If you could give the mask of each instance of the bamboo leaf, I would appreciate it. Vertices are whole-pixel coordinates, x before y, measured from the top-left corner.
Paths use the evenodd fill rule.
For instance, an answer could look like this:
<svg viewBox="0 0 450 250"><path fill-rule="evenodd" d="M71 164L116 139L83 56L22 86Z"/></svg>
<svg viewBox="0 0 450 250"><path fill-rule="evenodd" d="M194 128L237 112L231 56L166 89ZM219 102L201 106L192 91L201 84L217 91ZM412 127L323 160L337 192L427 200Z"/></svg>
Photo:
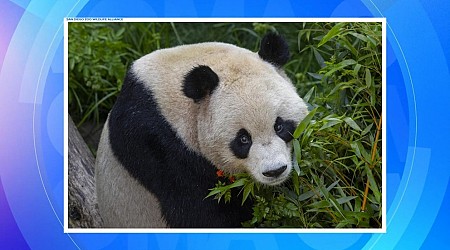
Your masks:
<svg viewBox="0 0 450 250"><path fill-rule="evenodd" d="M355 206L354 211L356 212L360 212L361 210L361 199L359 198L355 200Z"/></svg>
<svg viewBox="0 0 450 250"><path fill-rule="evenodd" d="M295 193L297 194L295 195L299 195L300 193L300 187L299 178L298 176L292 175L292 179L291 177L293 184ZM298 165L297 166L298 168Z"/></svg>
<svg viewBox="0 0 450 250"><path fill-rule="evenodd" d="M381 194L378 188L377 182L375 180L373 175L372 170L368 165L369 164L365 164L366 174L367 172L367 178L369 179L369 183L370 183L369 187L373 194L377 203L380 204L381 204Z"/></svg>
<svg viewBox="0 0 450 250"><path fill-rule="evenodd" d="M353 65L357 63L355 60L351 59L347 59L333 66L333 68L326 73L325 76L327 77L334 73L335 72L344 68L350 65Z"/></svg>
<svg viewBox="0 0 450 250"><path fill-rule="evenodd" d="M354 32L350 32L349 34L357 38L358 39L363 41L366 42L368 41L368 38L365 36L361 34Z"/></svg>
<svg viewBox="0 0 450 250"><path fill-rule="evenodd" d="M343 210L339 203L338 202L333 196L330 196L328 197L330 202L336 209L338 211L342 218L345 218L345 215L343 214Z"/></svg>
<svg viewBox="0 0 450 250"><path fill-rule="evenodd" d="M366 149L364 147L360 142L358 142L358 146L363 158L364 158L366 162L371 163L372 161L370 154L371 153L368 153Z"/></svg>
<svg viewBox="0 0 450 250"><path fill-rule="evenodd" d="M372 83L372 79L370 70L367 68L366 67L365 73L365 77L366 87L369 88L371 87Z"/></svg>
<svg viewBox="0 0 450 250"><path fill-rule="evenodd" d="M325 61L321 54L319 53L317 49L313 48L313 53L315 58L317 62L322 68L326 66Z"/></svg>
<svg viewBox="0 0 450 250"><path fill-rule="evenodd" d="M362 156L358 145L357 142L352 142L351 145L352 148L355 153L355 154L358 158L362 158Z"/></svg>
<svg viewBox="0 0 450 250"><path fill-rule="evenodd" d="M342 123L342 120L332 120L327 122L318 130L320 131L325 129L328 128L332 127L338 124Z"/></svg>
<svg viewBox="0 0 450 250"><path fill-rule="evenodd" d="M303 201L308 199L314 196L315 194L315 192L311 191L307 191L309 192L306 192L300 195L298 198L299 201Z"/></svg>
<svg viewBox="0 0 450 250"><path fill-rule="evenodd" d="M314 208L307 211L316 211L316 209L325 208L327 208L332 207L332 203L331 205L330 202L326 200L322 200L317 202L316 202L310 205L310 206Z"/></svg>
<svg viewBox="0 0 450 250"><path fill-rule="evenodd" d="M342 82L338 84L332 89L328 95L329 96L330 96L335 93L339 90L343 90L349 88L351 88L352 87L355 82L356 84L356 79L353 79L347 82Z"/></svg>
<svg viewBox="0 0 450 250"><path fill-rule="evenodd" d="M324 79L323 78L323 76L324 75L315 73L309 72L306 73L315 79L320 80Z"/></svg>
<svg viewBox="0 0 450 250"><path fill-rule="evenodd" d="M358 196L345 196L347 197L342 197L337 199L337 202L340 204L342 204L350 201L356 198Z"/></svg>
<svg viewBox="0 0 450 250"><path fill-rule="evenodd" d="M352 44L343 36L341 36L339 40L339 41L343 43L346 48L348 48L352 54L356 57L358 54L358 50L356 50Z"/></svg>
<svg viewBox="0 0 450 250"><path fill-rule="evenodd" d="M120 38L125 31L125 28L123 27L121 28L117 31L115 35L116 35L117 38Z"/></svg>
<svg viewBox="0 0 450 250"><path fill-rule="evenodd" d="M358 75L358 73L362 66L361 64L356 64L353 70L353 74L355 75L356 78Z"/></svg>
<svg viewBox="0 0 450 250"><path fill-rule="evenodd" d="M319 42L318 47L320 47L330 40L331 39L340 33L340 29L346 25L346 23L338 23L322 38L323 39Z"/></svg>
<svg viewBox="0 0 450 250"><path fill-rule="evenodd" d="M307 104L309 101L311 96L314 91L315 87L313 86L305 95L303 98L303 99Z"/></svg>
<svg viewBox="0 0 450 250"><path fill-rule="evenodd" d="M247 199L250 193L253 193L254 183L255 182L250 182L246 185L245 186L243 192L243 196L241 205L245 204L244 203Z"/></svg>
<svg viewBox="0 0 450 250"><path fill-rule="evenodd" d="M296 171L298 176L300 175L300 170L299 165L298 165L301 160L301 150L299 141L296 139L293 140L294 153L295 157L293 166L295 170Z"/></svg>
<svg viewBox="0 0 450 250"><path fill-rule="evenodd" d="M293 136L296 140L299 137L302 132L303 132L310 122L312 118L317 111L317 108L316 108L309 112L309 113L300 123L297 127L295 131L294 132Z"/></svg>
<svg viewBox="0 0 450 250"><path fill-rule="evenodd" d="M213 188L215 189L209 189L211 190L210 193L204 198L207 198L220 193L224 190L217 188Z"/></svg>
<svg viewBox="0 0 450 250"><path fill-rule="evenodd" d="M229 189L242 186L247 182L247 179L241 179L237 180L233 183L225 187L229 187L227 188Z"/></svg>
<svg viewBox="0 0 450 250"><path fill-rule="evenodd" d="M344 118L344 121L352 128L358 131L361 131L361 129L358 125L352 118L348 117Z"/></svg>
<svg viewBox="0 0 450 250"><path fill-rule="evenodd" d="M371 128L372 130L373 124L372 122L371 124L366 127L362 132L361 135L364 136L369 132L370 132Z"/></svg>
<svg viewBox="0 0 450 250"><path fill-rule="evenodd" d="M334 182L327 187L328 192L329 191L336 186L339 182L339 180L338 180Z"/></svg>

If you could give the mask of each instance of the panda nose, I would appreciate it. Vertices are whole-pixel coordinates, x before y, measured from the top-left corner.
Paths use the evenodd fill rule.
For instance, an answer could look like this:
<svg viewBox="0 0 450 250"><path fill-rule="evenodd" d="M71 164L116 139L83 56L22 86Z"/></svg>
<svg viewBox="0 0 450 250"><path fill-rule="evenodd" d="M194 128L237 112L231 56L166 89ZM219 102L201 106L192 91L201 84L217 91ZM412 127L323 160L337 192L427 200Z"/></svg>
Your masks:
<svg viewBox="0 0 450 250"><path fill-rule="evenodd" d="M285 165L277 169L264 172L262 174L267 177L275 177L275 178L281 175L287 168L287 166Z"/></svg>

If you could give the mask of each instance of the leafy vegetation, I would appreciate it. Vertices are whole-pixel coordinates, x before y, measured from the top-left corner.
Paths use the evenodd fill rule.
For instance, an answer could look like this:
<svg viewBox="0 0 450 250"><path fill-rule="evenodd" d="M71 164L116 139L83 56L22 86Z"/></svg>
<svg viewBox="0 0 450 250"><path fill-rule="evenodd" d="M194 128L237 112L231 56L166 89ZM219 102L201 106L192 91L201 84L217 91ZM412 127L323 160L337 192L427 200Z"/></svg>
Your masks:
<svg viewBox="0 0 450 250"><path fill-rule="evenodd" d="M245 173L233 176L231 181L217 183L216 187L212 187L209 199L214 198L224 203L232 199L253 199L253 220L242 222L247 227L353 228L380 228L382 224L382 153L381 133L382 113L382 36L381 23L309 23L100 23L69 23L69 111L75 122L79 125L88 120L103 122L120 90L125 71L132 61L156 49L206 41L223 41L257 51L261 36L268 31L280 32L287 40L292 52L291 59L285 67L286 72L296 86L300 95L310 106L310 114L303 120L294 133L294 170L289 181L280 186L274 187L263 186L255 182ZM231 189L238 189L242 196L232 198Z"/></svg>

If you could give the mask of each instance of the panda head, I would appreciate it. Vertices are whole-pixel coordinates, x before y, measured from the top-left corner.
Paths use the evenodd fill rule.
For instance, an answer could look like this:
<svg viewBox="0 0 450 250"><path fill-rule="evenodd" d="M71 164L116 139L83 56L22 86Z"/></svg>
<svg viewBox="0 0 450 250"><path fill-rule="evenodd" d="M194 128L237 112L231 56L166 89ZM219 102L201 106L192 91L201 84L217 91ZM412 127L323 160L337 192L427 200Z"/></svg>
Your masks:
<svg viewBox="0 0 450 250"><path fill-rule="evenodd" d="M289 52L287 44L280 36L273 34L268 34L262 40L259 52L255 53L246 50L230 52L217 63L209 65L197 65L185 75L182 88L184 95L190 98L198 107L198 112L196 118L198 142L201 154L209 160L218 168L230 173L247 172L258 182L269 185L281 184L290 174L292 167L292 152L291 147L292 135L297 125L307 114L306 105L298 95L292 84L281 68L287 61L289 57Z"/></svg>

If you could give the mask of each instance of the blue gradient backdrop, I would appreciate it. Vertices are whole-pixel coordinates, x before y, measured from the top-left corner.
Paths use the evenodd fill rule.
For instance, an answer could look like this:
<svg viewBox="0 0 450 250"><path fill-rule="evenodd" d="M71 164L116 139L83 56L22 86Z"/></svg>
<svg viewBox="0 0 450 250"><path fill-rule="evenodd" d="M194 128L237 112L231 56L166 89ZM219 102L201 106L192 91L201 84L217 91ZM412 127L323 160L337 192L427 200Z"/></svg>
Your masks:
<svg viewBox="0 0 450 250"><path fill-rule="evenodd" d="M450 245L447 226L450 222L450 191L449 186L450 160L449 148L450 130L450 79L449 75L450 37L448 16L450 2L446 0L421 1L417 0L320 1L288 0L236 1L232 0L144 1L87 1L79 0L56 1L0 0L0 249L100 249L104 248L133 249L350 249L417 249L438 249ZM387 192L387 234L63 234L63 20L65 16L175 17L387 17L387 129Z"/></svg>

